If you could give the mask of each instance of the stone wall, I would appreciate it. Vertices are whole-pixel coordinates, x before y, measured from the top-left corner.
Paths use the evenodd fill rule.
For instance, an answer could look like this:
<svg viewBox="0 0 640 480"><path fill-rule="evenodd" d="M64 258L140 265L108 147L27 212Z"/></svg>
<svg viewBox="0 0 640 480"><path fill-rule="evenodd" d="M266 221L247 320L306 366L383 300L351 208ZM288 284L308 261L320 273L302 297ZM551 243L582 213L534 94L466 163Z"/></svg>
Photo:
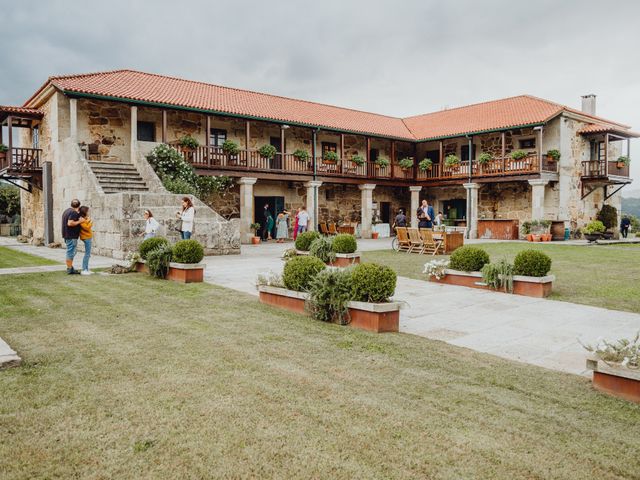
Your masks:
<svg viewBox="0 0 640 480"><path fill-rule="evenodd" d="M479 191L478 217L490 219L496 218L507 219L517 219L521 222L531 220L531 211L532 207L531 194L531 188L527 181L521 182L498 183L492 184L483 184Z"/></svg>
<svg viewBox="0 0 640 480"><path fill-rule="evenodd" d="M129 106L122 103L88 99L77 99L78 143L94 144L100 160L110 162L130 162L131 125L131 110Z"/></svg>

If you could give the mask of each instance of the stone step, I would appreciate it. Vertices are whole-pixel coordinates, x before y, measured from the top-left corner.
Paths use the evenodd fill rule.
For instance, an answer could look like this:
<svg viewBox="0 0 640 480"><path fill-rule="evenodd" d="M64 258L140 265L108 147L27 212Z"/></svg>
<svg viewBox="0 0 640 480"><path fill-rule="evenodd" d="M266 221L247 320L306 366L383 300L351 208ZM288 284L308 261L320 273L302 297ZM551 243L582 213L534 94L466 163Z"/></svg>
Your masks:
<svg viewBox="0 0 640 480"><path fill-rule="evenodd" d="M145 182L141 176L137 175L123 176L125 175L102 175L97 177L100 183L105 182L122 181L126 182L128 181Z"/></svg>
<svg viewBox="0 0 640 480"><path fill-rule="evenodd" d="M136 170L136 168L133 164L129 163L118 163L90 161L88 163L92 169L115 169L119 170L123 169L132 170Z"/></svg>
<svg viewBox="0 0 640 480"><path fill-rule="evenodd" d="M110 193L131 192L147 192L150 190L145 186L108 186L103 188L104 193Z"/></svg>

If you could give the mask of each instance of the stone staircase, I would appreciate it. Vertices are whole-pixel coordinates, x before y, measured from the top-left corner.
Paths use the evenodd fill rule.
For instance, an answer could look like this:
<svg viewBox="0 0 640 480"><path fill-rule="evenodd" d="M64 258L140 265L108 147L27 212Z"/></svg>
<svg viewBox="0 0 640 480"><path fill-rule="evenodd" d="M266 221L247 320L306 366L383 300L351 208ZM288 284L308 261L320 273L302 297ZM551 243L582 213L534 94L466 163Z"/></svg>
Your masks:
<svg viewBox="0 0 640 480"><path fill-rule="evenodd" d="M149 187L134 165L129 163L119 163L92 161L87 161L95 175L100 185L105 193L136 192L149 192Z"/></svg>

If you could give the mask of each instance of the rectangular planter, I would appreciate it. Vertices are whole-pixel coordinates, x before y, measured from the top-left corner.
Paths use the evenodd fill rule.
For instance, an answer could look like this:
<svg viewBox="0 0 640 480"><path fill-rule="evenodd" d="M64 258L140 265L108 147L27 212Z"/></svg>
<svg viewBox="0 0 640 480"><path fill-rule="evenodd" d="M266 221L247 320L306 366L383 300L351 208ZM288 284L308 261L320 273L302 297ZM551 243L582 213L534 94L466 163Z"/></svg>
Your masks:
<svg viewBox="0 0 640 480"><path fill-rule="evenodd" d="M542 277L516 276L514 278L514 286L513 293L519 295L541 298L549 296L552 290L552 283L555 279L554 275L549 275ZM434 277L430 277L429 280L436 283L464 286L474 288L492 290L490 287L483 283L481 272L465 272L447 269L443 278L438 280Z"/></svg>
<svg viewBox="0 0 640 480"><path fill-rule="evenodd" d="M145 260L139 260L136 264L136 269L135 267L136 272L149 274L150 273L147 265Z"/></svg>
<svg viewBox="0 0 640 480"><path fill-rule="evenodd" d="M595 388L600 391L632 402L640 403L640 371L630 369L620 366L610 365L594 356L587 358L586 365L588 369L593 371L593 378L592 383Z"/></svg>
<svg viewBox="0 0 640 480"><path fill-rule="evenodd" d="M205 264L187 264L170 262L169 266L169 270L166 278L173 281L185 283L192 283L203 282Z"/></svg>
<svg viewBox="0 0 640 480"><path fill-rule="evenodd" d="M389 332L399 332L399 312L401 304L397 302L379 303L355 302L349 302L348 306L351 322L348 326L378 333ZM260 302L298 313L306 313L305 304L308 294L277 287L265 286L259 286Z"/></svg>

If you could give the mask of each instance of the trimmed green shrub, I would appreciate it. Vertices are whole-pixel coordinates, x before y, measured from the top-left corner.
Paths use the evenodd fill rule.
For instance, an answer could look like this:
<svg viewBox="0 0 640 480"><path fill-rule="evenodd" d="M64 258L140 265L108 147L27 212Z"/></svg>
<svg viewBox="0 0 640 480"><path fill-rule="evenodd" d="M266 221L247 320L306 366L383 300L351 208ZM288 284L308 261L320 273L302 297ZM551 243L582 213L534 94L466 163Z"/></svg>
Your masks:
<svg viewBox="0 0 640 480"><path fill-rule="evenodd" d="M316 277L311 280L309 287L309 297L306 303L306 307L313 317L318 320L328 322L336 322L342 324L346 324L349 322L348 309L347 305L351 298L352 282L352 272L348 269L327 269L318 273Z"/></svg>
<svg viewBox="0 0 640 480"><path fill-rule="evenodd" d="M353 268L351 277L352 289L352 300L359 301L377 303L387 302L395 291L397 279L397 275L391 268L373 263L361 263Z"/></svg>
<svg viewBox="0 0 640 480"><path fill-rule="evenodd" d="M378 157L375 161L374 163L380 167L388 167L390 164L390 160L384 157Z"/></svg>
<svg viewBox="0 0 640 480"><path fill-rule="evenodd" d="M460 164L460 158L458 157L454 154L450 154L445 157L445 161L444 162L446 167L454 167Z"/></svg>
<svg viewBox="0 0 640 480"><path fill-rule="evenodd" d="M514 259L513 270L514 275L518 275L538 277L542 277L547 275L551 268L551 258L546 254L538 250L528 249L518 253Z"/></svg>
<svg viewBox="0 0 640 480"><path fill-rule="evenodd" d="M355 236L348 234L339 234L334 237L333 242L333 251L336 253L346 254L353 253L357 250L357 242Z"/></svg>
<svg viewBox="0 0 640 480"><path fill-rule="evenodd" d="M276 148L272 145L268 144L265 144L259 148L258 152L260 156L266 159L273 159L275 156L277 152Z"/></svg>
<svg viewBox="0 0 640 480"><path fill-rule="evenodd" d="M527 157L528 153L522 150L515 150L510 155L512 159L517 160L523 159Z"/></svg>
<svg viewBox="0 0 640 480"><path fill-rule="evenodd" d="M169 268L169 264L172 260L173 254L173 250L172 246L168 244L161 244L147 253L147 266L151 275L160 278L166 278Z"/></svg>
<svg viewBox="0 0 640 480"><path fill-rule="evenodd" d="M596 219L602 222L607 230L616 228L618 224L617 216L617 212L616 208L610 205L603 205L603 207L599 210L597 214Z"/></svg>
<svg viewBox="0 0 640 480"><path fill-rule="evenodd" d="M169 245L169 241L163 237L155 237L144 240L141 244L138 249L140 256L143 260L147 260L147 254L152 250L162 245Z"/></svg>
<svg viewBox="0 0 640 480"><path fill-rule="evenodd" d="M197 189L192 184L187 181L183 179L179 178L174 179L169 177L165 177L162 181L163 186L168 192L176 194L187 195L196 195Z"/></svg>
<svg viewBox="0 0 640 480"><path fill-rule="evenodd" d="M180 138L178 142L181 147L191 149L195 149L199 147L199 142L192 136L188 134Z"/></svg>
<svg viewBox="0 0 640 480"><path fill-rule="evenodd" d="M298 235L295 242L295 246L297 250L302 251L309 251L312 242L318 238L320 238L320 234L315 231L309 231L307 232L303 232Z"/></svg>
<svg viewBox="0 0 640 480"><path fill-rule="evenodd" d="M335 253L333 250L332 239L327 237L321 237L314 240L311 244L309 251L310 255L320 259L325 263L330 263L334 261L336 257Z"/></svg>
<svg viewBox="0 0 640 480"><path fill-rule="evenodd" d="M594 220L590 222L585 226L581 230L581 232L588 235L602 233L606 232L606 228L602 221L598 220Z"/></svg>
<svg viewBox="0 0 640 480"><path fill-rule="evenodd" d="M300 291L306 291L309 287L312 280L317 274L326 268L326 264L314 256L298 256L286 262L283 272L283 281L286 288L291 290Z"/></svg>
<svg viewBox="0 0 640 480"><path fill-rule="evenodd" d="M475 271L481 271L484 265L490 263L490 258L487 252L479 248L470 246L464 246L457 249L451 254L449 266L450 269L468 272Z"/></svg>
<svg viewBox="0 0 640 480"><path fill-rule="evenodd" d="M178 263L193 264L199 263L204 258L204 248L197 240L193 239L181 240L176 243L173 249L173 261Z"/></svg>
<svg viewBox="0 0 640 480"><path fill-rule="evenodd" d="M478 163L481 164L485 164L492 160L492 157L490 153L484 152L485 153L481 153L478 158Z"/></svg>

